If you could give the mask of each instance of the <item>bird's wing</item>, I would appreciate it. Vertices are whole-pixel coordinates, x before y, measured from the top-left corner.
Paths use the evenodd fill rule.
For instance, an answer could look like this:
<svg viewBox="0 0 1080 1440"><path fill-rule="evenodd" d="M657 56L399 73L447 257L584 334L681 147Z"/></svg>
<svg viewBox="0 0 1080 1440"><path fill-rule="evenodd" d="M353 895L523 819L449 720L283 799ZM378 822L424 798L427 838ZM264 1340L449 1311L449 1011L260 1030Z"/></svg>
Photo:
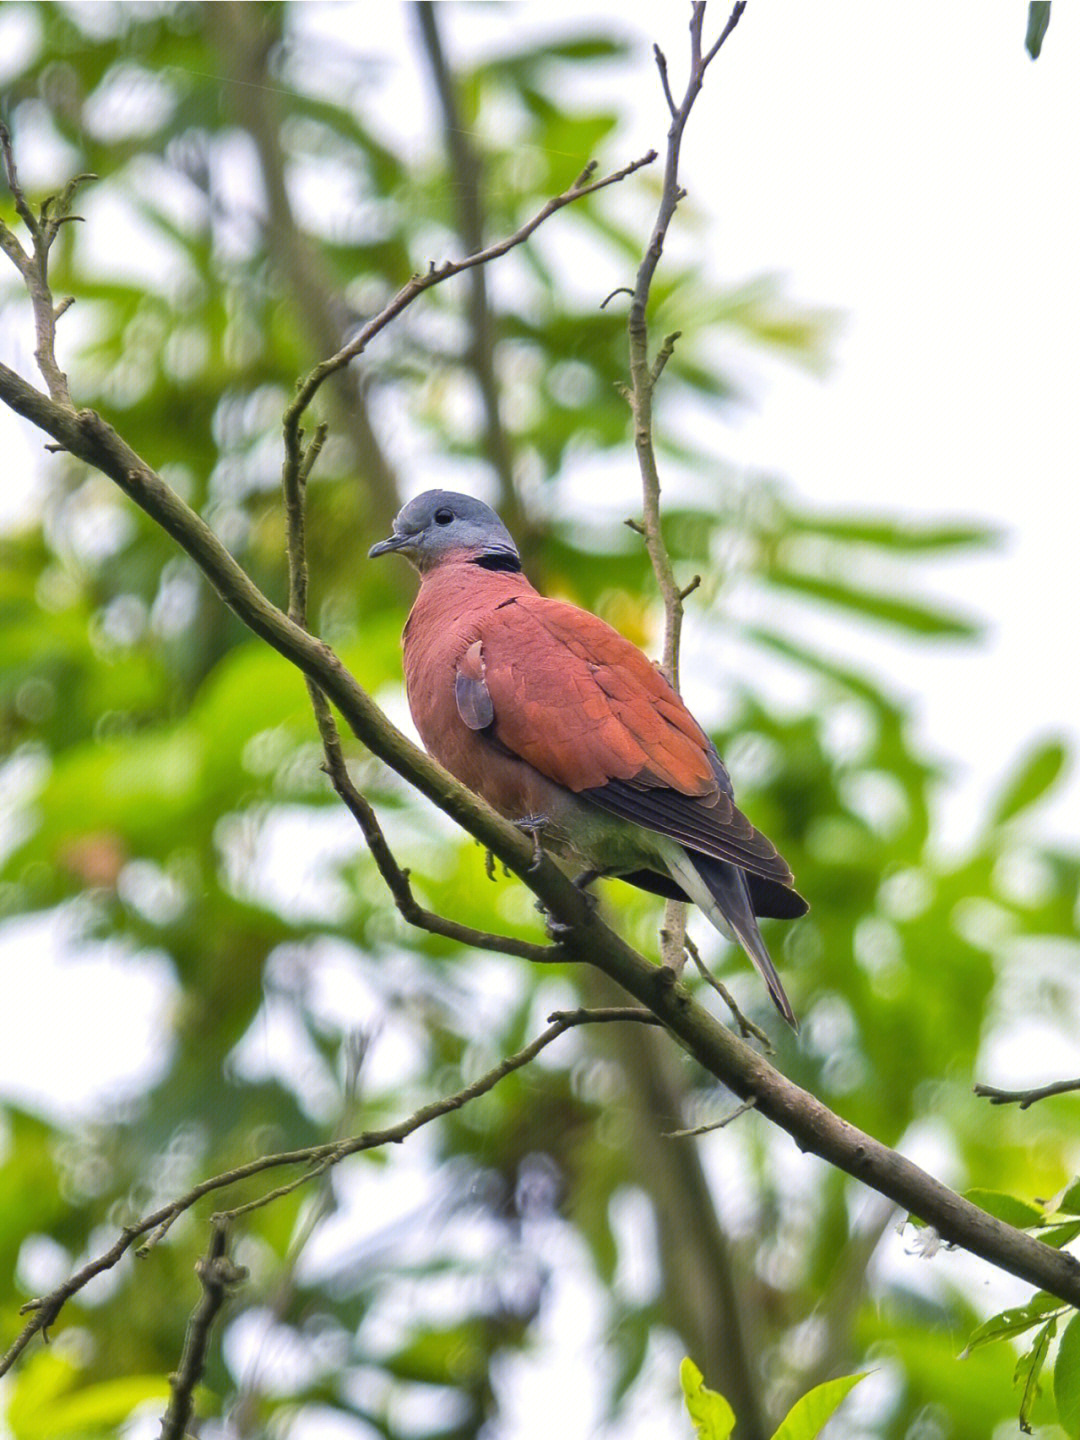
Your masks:
<svg viewBox="0 0 1080 1440"><path fill-rule="evenodd" d="M773 846L734 805L728 775L711 744L672 687L638 648L596 616L564 603L529 594L504 603L486 615L457 672L458 711L466 724L597 806L694 849L788 885L792 874Z"/></svg>

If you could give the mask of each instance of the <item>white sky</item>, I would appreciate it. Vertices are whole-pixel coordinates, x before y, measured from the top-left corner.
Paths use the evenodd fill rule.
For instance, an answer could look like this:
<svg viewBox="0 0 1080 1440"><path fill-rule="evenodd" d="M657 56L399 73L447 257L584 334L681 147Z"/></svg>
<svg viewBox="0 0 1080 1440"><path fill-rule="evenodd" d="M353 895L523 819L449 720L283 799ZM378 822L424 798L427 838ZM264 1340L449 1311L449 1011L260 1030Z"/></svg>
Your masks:
<svg viewBox="0 0 1080 1440"><path fill-rule="evenodd" d="M743 464L786 476L799 495L823 507L976 517L1002 526L1010 543L988 558L939 566L932 576L935 592L990 622L991 639L981 647L910 648L873 634L842 642L919 701L923 737L933 752L959 762L949 811L960 834L1025 741L1050 729L1077 740L1076 542L1078 513L1077 337L1080 332L1080 226L1076 194L1080 141L1080 7L1055 6L1042 57L1033 65L1022 46L1027 5L876 6L849 0L818 6L751 0L742 23L711 74L688 132L682 176L696 204L716 217L707 234L716 273L732 284L764 271L784 272L790 292L807 304L837 306L847 317L834 368L824 381L763 364L756 408L732 418L721 438L722 452ZM633 131L624 144L626 159L661 141L666 120L645 42L655 38L667 52L677 92L684 72L684 7L636 4L602 7L547 3L455 8L444 16L452 56L616 14L642 41ZM394 59L393 110L424 144L430 111L400 6L311 4L309 23ZM117 1030L72 1025L72 1071L96 1096L146 1075L148 1037L160 1020L160 1001L139 992ZM0 1040L0 1091L65 1113L81 1106L71 1084L51 1072L52 1098L33 1077L43 1038L25 1023ZM39 440L2 412L0 442L8 477L0 515L17 513L19 494L40 453ZM66 994L82 1008L87 980L125 962L102 952L75 988L59 979L61 935L37 933L47 955L49 1025L55 1025ZM0 986L36 1010L27 975L26 933L0 944ZM1047 818L1057 834L1075 844L1076 776Z"/></svg>

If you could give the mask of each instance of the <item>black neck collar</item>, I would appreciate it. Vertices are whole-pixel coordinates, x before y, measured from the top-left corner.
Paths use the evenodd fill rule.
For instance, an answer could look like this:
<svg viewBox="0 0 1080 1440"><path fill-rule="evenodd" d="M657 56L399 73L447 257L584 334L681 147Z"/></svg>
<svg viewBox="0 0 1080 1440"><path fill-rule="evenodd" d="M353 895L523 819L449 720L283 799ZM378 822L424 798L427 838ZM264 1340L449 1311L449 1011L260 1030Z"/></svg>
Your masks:
<svg viewBox="0 0 1080 1440"><path fill-rule="evenodd" d="M520 573L522 568L520 558L510 550L495 550L482 553L474 557L471 563L475 564L486 570L503 572Z"/></svg>

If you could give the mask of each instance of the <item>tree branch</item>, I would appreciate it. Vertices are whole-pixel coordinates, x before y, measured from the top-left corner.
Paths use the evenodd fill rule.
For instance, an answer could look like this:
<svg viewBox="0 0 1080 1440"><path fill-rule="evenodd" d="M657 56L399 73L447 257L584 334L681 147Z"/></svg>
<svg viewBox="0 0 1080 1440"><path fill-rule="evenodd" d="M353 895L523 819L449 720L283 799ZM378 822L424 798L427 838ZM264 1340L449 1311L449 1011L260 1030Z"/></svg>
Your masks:
<svg viewBox="0 0 1080 1440"><path fill-rule="evenodd" d="M1039 1087L1023 1090L1006 1090L977 1083L973 1088L975 1095L989 1099L992 1105L1000 1105L1017 1103L1022 1110L1043 1099L1080 1090L1080 1078L1055 1082Z"/></svg>
<svg viewBox="0 0 1080 1440"><path fill-rule="evenodd" d="M508 1057L457 1093L432 1101L393 1126L310 1147L263 1156L200 1182L184 1194L125 1228L111 1247L45 1296L27 1302L19 1311L33 1316L0 1361L0 1377L8 1372L37 1333L45 1335L67 1302L99 1274L114 1267L142 1235L150 1236L146 1249L157 1243L179 1217L205 1196L272 1169L297 1166L310 1167L296 1180L214 1219L222 1224L232 1216L265 1204L328 1170L352 1154L402 1142L422 1127L484 1095L508 1075L530 1063L545 1048L568 1030L584 1024L631 1021L651 1025L663 1023L649 1010L630 1007L606 1007L601 1009L552 1012L549 1027L525 1048Z"/></svg>
<svg viewBox="0 0 1080 1440"><path fill-rule="evenodd" d="M73 303L70 298L55 305L48 281L48 264L51 248L63 224L82 219L69 213L78 185L95 176L81 175L72 178L59 195L49 197L42 203L40 215L35 215L19 182L10 134L6 126L0 121L0 161L19 216L30 233L32 248L28 254L7 226L0 222L0 246L20 272L32 303L37 341L35 358L50 395L55 402L70 408L71 402L67 376L60 368L55 357L56 321Z"/></svg>
<svg viewBox="0 0 1080 1440"><path fill-rule="evenodd" d="M171 1398L161 1423L160 1440L184 1440L194 1404L194 1391L203 1374L212 1327L230 1292L248 1276L245 1268L236 1266L226 1255L228 1230L226 1225L215 1222L207 1254L195 1267L204 1293L189 1319L180 1364L176 1373L170 1376Z"/></svg>
<svg viewBox="0 0 1080 1440"><path fill-rule="evenodd" d="M642 480L643 502L642 534L664 605L665 621L661 669L675 689L679 689L679 650L686 593L679 585L663 537L660 516L660 480L653 438L653 393L679 337L679 331L666 336L653 364L649 362L647 310L653 276L662 254L667 231L683 193L677 171L683 134L707 67L745 9L745 0L739 0L722 34L704 59L701 53L701 35L705 11L704 0L696 0L691 17L691 67L683 102L676 107L670 85L666 56L654 45L654 53L672 122L668 132L663 184L657 219L637 273L628 318L628 332L631 384L627 394L634 420L634 441ZM661 958L663 964L679 975L685 962L686 903L668 899L661 931Z"/></svg>
<svg viewBox="0 0 1080 1440"><path fill-rule="evenodd" d="M496 259L527 240L542 223L567 205L618 182L652 162L656 157L655 150L597 181L591 178L595 171L595 162L590 162L569 189L552 198L527 222L511 235L457 261L447 261L437 267L433 261L426 273L413 276L380 312L366 323L346 345L315 367L300 383L296 397L286 412L285 422L286 446L292 444L304 414L325 381L363 353L370 341L426 290L456 275Z"/></svg>
<svg viewBox="0 0 1080 1440"><path fill-rule="evenodd" d="M701 1355L714 1354L740 1421L740 1434L747 1440L763 1440L768 1431L760 1385L752 1362L751 1318L736 1285L732 1253L693 1145L662 1155L653 1141L661 1247L667 1295L688 1341L697 1335ZM634 440L642 486L642 533L665 612L661 668L675 690L679 690L679 659L684 600L694 587L679 587L663 536L660 514L661 486L653 435L653 395L680 336L678 331L667 335L650 364L647 312L652 281L668 228L682 193L678 178L679 146L706 64L700 60L700 33L705 7L700 3L693 10L691 80L681 106L675 105L665 54L655 45L654 54L666 103L671 116L661 197L654 229L637 271L628 318L630 386L626 392L634 420ZM686 902L667 899L659 939L662 965L674 976L681 976L688 950ZM708 1288L701 1286L699 1275L685 1273L678 1234L670 1231L687 1218L687 1199L701 1239L701 1269L708 1274ZM727 1002L746 1036L749 1025L719 982L708 973L696 955L698 966ZM659 1065L653 1083L677 1094L683 1086ZM680 1172L668 1182L669 1195L663 1193L664 1173L677 1163ZM752 1095L740 1104L731 1119L756 1103ZM702 1134L710 1126L672 1134Z"/></svg>
<svg viewBox="0 0 1080 1440"><path fill-rule="evenodd" d="M341 800L359 825L378 868L403 919L419 928L476 948L511 954L537 963L567 958L557 946L546 946L478 930L423 909L412 894L408 873L399 865L390 848L372 806L354 786L348 772L336 723L326 696L309 675L306 682L324 753L324 768ZM306 483L326 438L326 426L319 425L312 440L305 446L303 432L298 430L295 448L288 450L283 463L282 481L286 518L286 546L289 580L289 620L306 630L308 571L305 534Z"/></svg>

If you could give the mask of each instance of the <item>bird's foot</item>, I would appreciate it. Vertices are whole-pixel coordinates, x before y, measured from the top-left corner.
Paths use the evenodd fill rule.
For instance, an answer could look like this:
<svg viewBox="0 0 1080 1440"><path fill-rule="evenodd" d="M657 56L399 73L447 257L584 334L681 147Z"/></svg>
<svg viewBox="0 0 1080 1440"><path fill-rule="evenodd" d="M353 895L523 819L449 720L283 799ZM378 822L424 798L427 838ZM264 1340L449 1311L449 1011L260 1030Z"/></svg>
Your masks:
<svg viewBox="0 0 1080 1440"><path fill-rule="evenodd" d="M543 916L546 933L554 943L558 943L567 935L571 933L574 927L555 918L540 899L535 904L535 909Z"/></svg>
<svg viewBox="0 0 1080 1440"><path fill-rule="evenodd" d="M530 814L515 820L514 825L532 838L533 846L533 857L529 867L530 872L534 871L539 868L543 855L540 836L550 823L547 816L540 814Z"/></svg>

